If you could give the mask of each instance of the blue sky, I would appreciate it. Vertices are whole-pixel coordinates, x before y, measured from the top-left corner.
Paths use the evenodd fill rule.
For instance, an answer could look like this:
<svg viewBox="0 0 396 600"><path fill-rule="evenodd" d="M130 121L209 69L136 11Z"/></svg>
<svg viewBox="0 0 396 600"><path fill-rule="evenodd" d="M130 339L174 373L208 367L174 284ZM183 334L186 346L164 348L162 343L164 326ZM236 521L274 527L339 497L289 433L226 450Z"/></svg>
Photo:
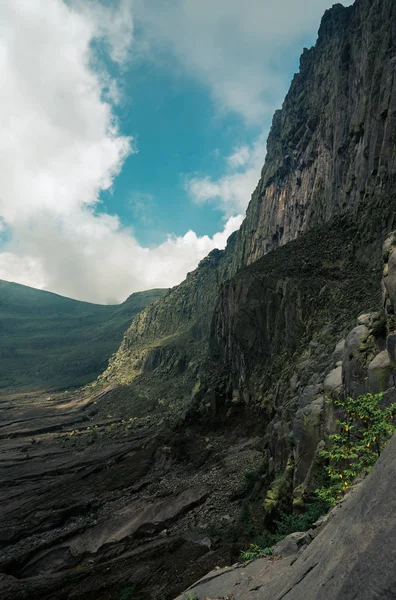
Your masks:
<svg viewBox="0 0 396 600"><path fill-rule="evenodd" d="M185 178L195 174L218 180L224 173L226 160L236 148L252 145L263 131L267 132L271 124L272 111L259 121L247 122L243 114L233 111L220 111L206 86L173 65L155 65L148 60L132 61L121 73L112 64L108 65L122 87L123 99L115 111L123 134L133 136L138 152L127 158L111 192L102 194L105 211L117 213L125 224L132 226L137 240L144 245L159 244L170 234L181 235L191 228L199 235L212 235L224 225L224 210L210 203L197 204L185 188ZM314 29L307 34L299 36L295 43L289 46L281 58L281 71L282 83L273 98L273 107L278 107L299 64L299 57L303 47L312 45L317 37ZM262 158L264 163L265 151L263 147Z"/></svg>
<svg viewBox="0 0 396 600"><path fill-rule="evenodd" d="M198 206L188 195L184 187L184 177L196 171L219 177L222 172L221 156L227 155L236 139L249 140L251 132L247 133L238 116L216 118L212 101L201 85L182 76L173 77L170 71L163 72L151 65L133 65L123 76L125 102L116 110L122 132L135 138L138 151L126 160L121 173L116 179L112 192L102 195L106 209L117 213L125 223L133 226L136 237L141 244L155 244L164 240L169 233L183 235L190 227L200 235L207 234L212 235L221 228L224 216L221 211L210 205Z"/></svg>
<svg viewBox="0 0 396 600"><path fill-rule="evenodd" d="M224 248L228 237L240 224L264 162L267 136L274 109L279 108L297 67L303 47L313 45L323 12L332 3L325 0L93 0L6 0L0 3L0 50L2 55L0 110L2 133L0 141L0 278L99 303L120 302L134 291L177 285L213 247Z"/></svg>

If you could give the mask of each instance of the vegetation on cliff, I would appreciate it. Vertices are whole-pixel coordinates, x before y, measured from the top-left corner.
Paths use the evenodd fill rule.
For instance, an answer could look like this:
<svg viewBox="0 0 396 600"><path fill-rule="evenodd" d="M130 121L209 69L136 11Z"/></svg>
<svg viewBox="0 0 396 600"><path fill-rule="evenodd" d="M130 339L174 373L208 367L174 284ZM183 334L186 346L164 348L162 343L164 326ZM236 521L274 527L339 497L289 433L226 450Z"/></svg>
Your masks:
<svg viewBox="0 0 396 600"><path fill-rule="evenodd" d="M334 405L341 408L343 418L337 420L337 432L329 436L330 447L320 451L319 456L328 462L326 469L327 480L325 484L316 490L318 497L333 507L341 497L354 483L358 477L369 473L381 454L395 429L393 419L396 412L396 404L394 403L385 408L381 408L382 393L374 395L369 393L355 398L348 397L344 400L334 400Z"/></svg>

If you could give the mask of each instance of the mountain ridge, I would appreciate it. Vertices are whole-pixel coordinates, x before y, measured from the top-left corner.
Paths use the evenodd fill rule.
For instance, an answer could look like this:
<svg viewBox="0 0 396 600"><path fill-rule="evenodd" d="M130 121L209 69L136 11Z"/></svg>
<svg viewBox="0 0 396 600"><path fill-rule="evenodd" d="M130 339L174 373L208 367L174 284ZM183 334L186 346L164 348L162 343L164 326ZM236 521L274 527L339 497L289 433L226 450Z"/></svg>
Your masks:
<svg viewBox="0 0 396 600"><path fill-rule="evenodd" d="M57 294L1 280L0 285L0 389L30 389L53 390L79 386L90 382L95 379L105 366L109 357L120 342L125 329L136 314L148 304L163 295L168 290L153 290L133 294L125 301L119 305L99 305L67 298Z"/></svg>

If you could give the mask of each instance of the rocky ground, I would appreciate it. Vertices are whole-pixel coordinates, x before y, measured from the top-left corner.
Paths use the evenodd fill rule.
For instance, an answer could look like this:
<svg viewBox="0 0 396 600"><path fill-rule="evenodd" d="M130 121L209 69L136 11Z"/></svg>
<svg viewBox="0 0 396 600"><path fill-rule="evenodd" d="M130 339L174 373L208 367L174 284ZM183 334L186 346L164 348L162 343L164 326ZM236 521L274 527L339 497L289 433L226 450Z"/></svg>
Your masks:
<svg viewBox="0 0 396 600"><path fill-rule="evenodd" d="M132 590L139 588L139 597L156 599L172 597L211 568L232 562L235 542L219 538L218 531L232 531L239 522L244 485L244 473L256 470L261 460L258 440L222 432L192 435L189 445L167 445L167 435L158 425L148 426L134 420L103 418L95 408L105 398L98 396L88 398L81 393L52 396L20 396L1 400L0 450L2 518L0 528L0 594L3 599L91 598L104 599L134 598Z"/></svg>
<svg viewBox="0 0 396 600"><path fill-rule="evenodd" d="M272 557L213 571L176 599L257 600L388 600L395 598L396 580L394 566L396 558L394 513L396 509L395 468L396 437L394 436L370 475L340 503L317 529L307 533L294 533L276 546Z"/></svg>

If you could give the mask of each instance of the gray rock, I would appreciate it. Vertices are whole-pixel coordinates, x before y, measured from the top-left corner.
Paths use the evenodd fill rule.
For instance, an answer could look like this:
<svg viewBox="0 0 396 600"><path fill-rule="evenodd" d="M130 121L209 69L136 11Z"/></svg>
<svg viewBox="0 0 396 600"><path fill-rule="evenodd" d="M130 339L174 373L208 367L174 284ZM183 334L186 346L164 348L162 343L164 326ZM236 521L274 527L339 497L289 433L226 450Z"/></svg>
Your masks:
<svg viewBox="0 0 396 600"><path fill-rule="evenodd" d="M396 436L394 436L369 476L353 491L346 498L344 502L332 511L332 517L302 554L295 554L274 562L265 558L251 563L211 572L188 590L190 594L199 598L217 598L231 596L236 600L264 600L286 598L297 600L394 600L396 585L396 546L395 541L396 529L394 516L396 512L396 480L395 476Z"/></svg>
<svg viewBox="0 0 396 600"><path fill-rule="evenodd" d="M313 529L318 529L324 527L328 522L330 518L330 515L328 514L324 515L323 515L317 519L313 525Z"/></svg>
<svg viewBox="0 0 396 600"><path fill-rule="evenodd" d="M394 365L396 365L396 332L392 332L387 336L386 343L386 348L388 352L390 361Z"/></svg>
<svg viewBox="0 0 396 600"><path fill-rule="evenodd" d="M294 532L287 536L273 547L273 555L278 556L287 557L296 555L302 546L306 544L307 532Z"/></svg>
<svg viewBox="0 0 396 600"><path fill-rule="evenodd" d="M294 395L299 385L298 374L296 373L294 373L290 380L290 387L291 395Z"/></svg>
<svg viewBox="0 0 396 600"><path fill-rule="evenodd" d="M324 382L324 389L325 393L339 395L342 387L342 366L338 366L329 373L326 378Z"/></svg>
<svg viewBox="0 0 396 600"><path fill-rule="evenodd" d="M341 339L337 344L335 349L333 353L333 357L334 363L337 363L338 361L342 361L345 345L345 339Z"/></svg>
<svg viewBox="0 0 396 600"><path fill-rule="evenodd" d="M367 386L366 382L367 376L367 366L370 361L375 355L376 350L375 343L369 340L370 332L369 328L364 325L359 325L352 330L348 335L346 339L342 363L344 391L346 395L357 395L366 392Z"/></svg>
<svg viewBox="0 0 396 600"><path fill-rule="evenodd" d="M357 325L348 335L345 341L343 356L343 361L346 358L351 358L351 356L356 350L360 345L366 341L370 333L368 327L365 325Z"/></svg>
<svg viewBox="0 0 396 600"><path fill-rule="evenodd" d="M385 391L389 386L389 379L393 370L393 366L389 356L388 351L385 350L377 355L370 363L368 369L368 387L370 392L374 394Z"/></svg>
<svg viewBox="0 0 396 600"><path fill-rule="evenodd" d="M86 552L95 553L106 544L118 542L126 538L139 537L149 537L160 532L165 529L176 520L177 516L203 503L210 493L210 488L206 484L187 489L171 498L161 499L151 502L143 503L133 502L114 514L104 523L97 527L88 529L67 543L73 556Z"/></svg>
<svg viewBox="0 0 396 600"><path fill-rule="evenodd" d="M384 261L387 262L389 257L389 255L392 250L392 249L396 247L396 232L394 231L388 235L383 244L382 250L383 254Z"/></svg>
<svg viewBox="0 0 396 600"><path fill-rule="evenodd" d="M384 284L393 306L394 308L396 305L396 251L395 249L389 254L388 265L388 275L384 279Z"/></svg>
<svg viewBox="0 0 396 600"><path fill-rule="evenodd" d="M370 328L371 327L373 326L374 322L380 318L380 313L376 312L373 312L369 313L365 313L359 316L357 320L359 326L360 325L364 325Z"/></svg>
<svg viewBox="0 0 396 600"><path fill-rule="evenodd" d="M308 387L313 386L317 386L322 380L320 373L314 373L310 378L308 382Z"/></svg>
<svg viewBox="0 0 396 600"><path fill-rule="evenodd" d="M379 404L380 408L383 410L387 408L393 404L396 404L396 388L394 387L389 387L385 392Z"/></svg>
<svg viewBox="0 0 396 600"><path fill-rule="evenodd" d="M306 406L311 403L313 399L321 394L323 390L323 386L320 384L315 384L313 385L307 385L303 390L299 397L299 404L301 408Z"/></svg>
<svg viewBox="0 0 396 600"><path fill-rule="evenodd" d="M324 398L321 396L308 405L297 411L293 424L294 453L295 467L293 483L294 488L308 483L307 477L310 472L313 461L315 457L318 445L322 438L322 417L324 405Z"/></svg>

